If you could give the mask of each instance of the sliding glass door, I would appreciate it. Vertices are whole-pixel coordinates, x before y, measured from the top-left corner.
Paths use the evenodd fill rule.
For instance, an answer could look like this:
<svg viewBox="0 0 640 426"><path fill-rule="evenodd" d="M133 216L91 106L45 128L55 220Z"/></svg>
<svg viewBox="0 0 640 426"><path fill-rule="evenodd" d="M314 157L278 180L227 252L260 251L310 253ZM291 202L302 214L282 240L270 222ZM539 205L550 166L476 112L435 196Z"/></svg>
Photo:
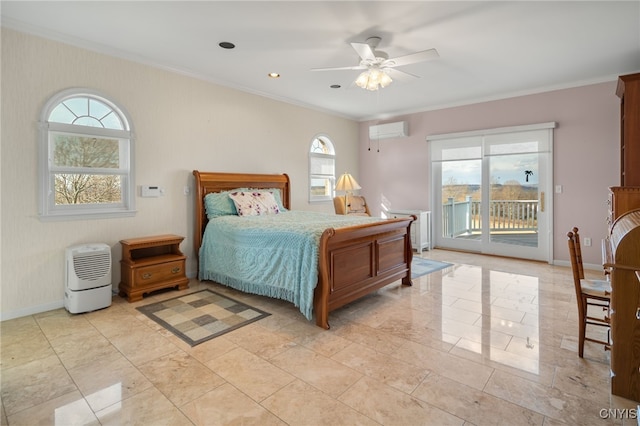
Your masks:
<svg viewBox="0 0 640 426"><path fill-rule="evenodd" d="M435 136L427 138L431 145L434 238L436 246L499 255L546 261L552 261L551 237L552 225L552 199L548 196L552 183L551 151L553 122L542 125Z"/></svg>

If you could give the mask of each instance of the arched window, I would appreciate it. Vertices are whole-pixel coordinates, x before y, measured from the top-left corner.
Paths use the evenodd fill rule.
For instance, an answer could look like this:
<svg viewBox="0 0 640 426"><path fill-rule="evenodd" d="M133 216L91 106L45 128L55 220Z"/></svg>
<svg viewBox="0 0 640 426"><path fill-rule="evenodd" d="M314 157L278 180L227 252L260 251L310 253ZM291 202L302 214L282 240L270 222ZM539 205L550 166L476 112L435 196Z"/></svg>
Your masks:
<svg viewBox="0 0 640 426"><path fill-rule="evenodd" d="M70 89L57 94L50 99L42 110L40 124L40 219L80 219L130 216L134 214L135 189L133 175L133 136L130 121L122 108L98 93L85 89Z"/></svg>
<svg viewBox="0 0 640 426"><path fill-rule="evenodd" d="M332 200L334 195L335 173L335 152L332 142L325 136L316 136L311 144L309 159L309 202L327 201Z"/></svg>

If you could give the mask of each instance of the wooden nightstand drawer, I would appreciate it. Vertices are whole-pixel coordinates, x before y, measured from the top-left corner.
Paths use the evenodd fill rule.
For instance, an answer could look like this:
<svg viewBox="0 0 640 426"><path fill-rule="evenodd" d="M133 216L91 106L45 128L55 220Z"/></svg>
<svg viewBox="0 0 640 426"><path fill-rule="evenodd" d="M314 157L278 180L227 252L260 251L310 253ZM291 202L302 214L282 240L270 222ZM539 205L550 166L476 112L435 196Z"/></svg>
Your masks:
<svg viewBox="0 0 640 426"><path fill-rule="evenodd" d="M136 269L134 274L136 283L143 286L153 284L162 281L171 280L177 277L184 277L184 260L181 260L155 265L137 268Z"/></svg>

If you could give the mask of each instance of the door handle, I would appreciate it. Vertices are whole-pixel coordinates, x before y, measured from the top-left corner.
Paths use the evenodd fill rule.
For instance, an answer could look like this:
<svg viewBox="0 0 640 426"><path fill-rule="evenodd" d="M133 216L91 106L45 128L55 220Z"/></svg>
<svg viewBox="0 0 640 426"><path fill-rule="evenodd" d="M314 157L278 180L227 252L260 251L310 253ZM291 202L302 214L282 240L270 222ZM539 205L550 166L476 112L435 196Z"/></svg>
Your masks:
<svg viewBox="0 0 640 426"><path fill-rule="evenodd" d="M540 212L544 212L545 210L545 193L546 192L542 191L540 193L540 201L539 199L540 207Z"/></svg>

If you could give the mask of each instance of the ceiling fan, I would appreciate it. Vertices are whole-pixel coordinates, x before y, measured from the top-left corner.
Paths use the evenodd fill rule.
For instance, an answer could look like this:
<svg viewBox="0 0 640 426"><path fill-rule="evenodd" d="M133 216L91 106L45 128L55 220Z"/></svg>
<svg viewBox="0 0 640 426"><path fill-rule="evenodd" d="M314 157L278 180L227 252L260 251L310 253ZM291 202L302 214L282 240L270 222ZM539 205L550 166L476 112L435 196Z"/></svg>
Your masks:
<svg viewBox="0 0 640 426"><path fill-rule="evenodd" d="M393 58L389 58L386 52L375 50L381 41L381 37L368 37L364 43L360 42L352 42L351 45L358 54L361 59L358 65L354 66L327 68L320 68L312 69L312 71L353 70L366 70L355 79L355 84L362 88L373 91L386 87L393 81L393 78L401 79L405 77L414 78L420 77L397 69L395 67L399 67L425 61L439 57L438 52L434 48L406 55Z"/></svg>

